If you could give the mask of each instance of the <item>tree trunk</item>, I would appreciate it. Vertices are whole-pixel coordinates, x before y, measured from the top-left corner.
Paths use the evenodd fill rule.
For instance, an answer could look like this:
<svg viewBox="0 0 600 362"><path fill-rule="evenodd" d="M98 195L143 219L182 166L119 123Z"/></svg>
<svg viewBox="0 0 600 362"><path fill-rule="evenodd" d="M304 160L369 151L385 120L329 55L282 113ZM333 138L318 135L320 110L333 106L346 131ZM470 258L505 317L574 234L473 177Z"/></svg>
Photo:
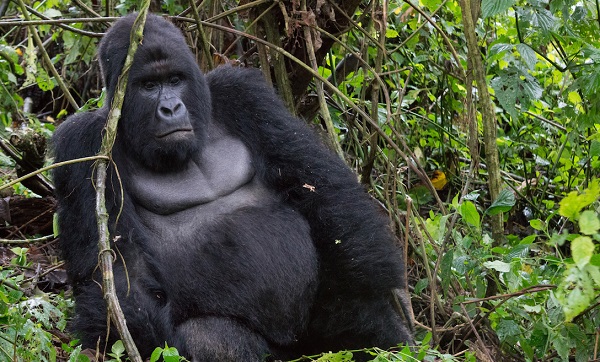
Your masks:
<svg viewBox="0 0 600 362"><path fill-rule="evenodd" d="M462 10L464 30L468 48L468 55L473 65L473 69L477 86L479 99L480 111L482 115L484 138L484 146L488 175L488 184L491 201L494 201L498 197L502 183L500 174L498 150L496 141L497 137L497 124L493 106L486 81L486 74L481 55L479 49L475 29L475 20L473 16L471 4L478 0L460 0L461 11ZM492 233L495 245L499 245L504 235L503 224L503 217L501 213L491 217Z"/></svg>

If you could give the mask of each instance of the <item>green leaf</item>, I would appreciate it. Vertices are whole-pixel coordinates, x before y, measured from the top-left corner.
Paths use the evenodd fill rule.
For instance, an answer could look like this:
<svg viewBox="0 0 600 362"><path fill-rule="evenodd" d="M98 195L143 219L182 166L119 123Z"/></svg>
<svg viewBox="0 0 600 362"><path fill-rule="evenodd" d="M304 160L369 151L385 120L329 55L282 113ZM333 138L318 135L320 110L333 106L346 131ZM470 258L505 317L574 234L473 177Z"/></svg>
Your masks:
<svg viewBox="0 0 600 362"><path fill-rule="evenodd" d="M546 225L545 222L539 219L533 219L529 221L530 226L534 229L539 231L543 231L546 229Z"/></svg>
<svg viewBox="0 0 600 362"><path fill-rule="evenodd" d="M520 54L523 61L531 71L534 69L537 62L537 57L535 51L529 46L526 44L520 43L516 45L516 48L519 53Z"/></svg>
<svg viewBox="0 0 600 362"><path fill-rule="evenodd" d="M502 43L498 43L491 46L488 53L488 58L490 58L496 55L507 51L511 51L513 49L513 45L512 44Z"/></svg>
<svg viewBox="0 0 600 362"><path fill-rule="evenodd" d="M545 9L539 9L532 13L531 21L534 26L539 27L545 32L551 31L557 28L558 24L561 23L551 12Z"/></svg>
<svg viewBox="0 0 600 362"><path fill-rule="evenodd" d="M600 221L596 212L589 210L585 210L580 215L579 222L579 226L581 233L588 235L592 235L597 233L600 228Z"/></svg>
<svg viewBox="0 0 600 362"><path fill-rule="evenodd" d="M597 178L590 184L589 188L585 189L580 195L577 191L573 191L560 201L559 214L572 220L577 220L582 209L588 206L600 197L600 185Z"/></svg>
<svg viewBox="0 0 600 362"><path fill-rule="evenodd" d="M556 351L562 361L568 361L569 359L570 343L569 339L559 334L556 334L551 336L550 340Z"/></svg>
<svg viewBox="0 0 600 362"><path fill-rule="evenodd" d="M497 260L496 261L492 261L484 262L483 264L485 268L496 270L496 271L505 273L510 272L510 265L511 264Z"/></svg>
<svg viewBox="0 0 600 362"><path fill-rule="evenodd" d="M575 263L580 269L589 263L592 256L594 252L594 246L593 242L590 237L584 236L579 236L571 242L571 250L573 259Z"/></svg>
<svg viewBox="0 0 600 362"><path fill-rule="evenodd" d="M502 75L496 77L491 80L490 84L494 90L497 98L499 102L503 109L509 113L512 118L517 118L517 113L515 105L517 97L517 93L516 89L518 86L514 80L514 79Z"/></svg>
<svg viewBox="0 0 600 362"><path fill-rule="evenodd" d="M428 285L428 280L427 278L423 278L416 282L414 289L414 294L419 295Z"/></svg>
<svg viewBox="0 0 600 362"><path fill-rule="evenodd" d="M516 0L482 0L481 6L482 16L485 19L492 16L502 13L509 9L509 8L515 4Z"/></svg>
<svg viewBox="0 0 600 362"><path fill-rule="evenodd" d="M600 254L593 254L590 260L590 264L594 266L600 266Z"/></svg>
<svg viewBox="0 0 600 362"><path fill-rule="evenodd" d="M54 213L53 216L53 231L54 237L58 237L59 235L59 228L58 217L58 213Z"/></svg>
<svg viewBox="0 0 600 362"><path fill-rule="evenodd" d="M460 207L459 212L465 222L469 223L471 225L476 227L480 227L480 216L475 206L472 202L468 201L464 201Z"/></svg>
<svg viewBox="0 0 600 362"><path fill-rule="evenodd" d="M399 34L396 30L389 28L386 31L386 38L396 38L400 35Z"/></svg>
<svg viewBox="0 0 600 362"><path fill-rule="evenodd" d="M163 349L159 347L155 348L151 355L150 360L150 362L158 362L161 355L163 351Z"/></svg>
<svg viewBox="0 0 600 362"><path fill-rule="evenodd" d="M540 85L537 80L528 74L526 74L524 79L521 83L523 91L523 95L527 98L520 97L521 102L522 101L528 98L533 99L538 99L542 97L543 91L542 87Z"/></svg>
<svg viewBox="0 0 600 362"><path fill-rule="evenodd" d="M581 96L580 96L578 92L572 91L573 92L569 92L567 97L569 101L570 102L574 105L581 104L582 102Z"/></svg>
<svg viewBox="0 0 600 362"><path fill-rule="evenodd" d="M590 157L593 157L600 156L600 142L596 140L592 140L591 144L590 145Z"/></svg>
<svg viewBox="0 0 600 362"><path fill-rule="evenodd" d="M163 351L163 356L164 362L177 362L181 359L180 358L178 351L175 347L168 347L170 348L165 348Z"/></svg>
<svg viewBox="0 0 600 362"><path fill-rule="evenodd" d="M504 342L508 337L516 336L519 335L520 331L519 325L513 320L507 319L503 319L497 324L496 331L500 341Z"/></svg>
<svg viewBox="0 0 600 362"><path fill-rule="evenodd" d="M500 213L509 211L515 204L516 202L514 194L510 189L504 189L501 190L498 196L494 201L490 207L484 213L492 216Z"/></svg>
<svg viewBox="0 0 600 362"><path fill-rule="evenodd" d="M530 244L520 244L509 250L506 254L506 260L507 260L515 258L520 259L526 257L529 253L530 248Z"/></svg>

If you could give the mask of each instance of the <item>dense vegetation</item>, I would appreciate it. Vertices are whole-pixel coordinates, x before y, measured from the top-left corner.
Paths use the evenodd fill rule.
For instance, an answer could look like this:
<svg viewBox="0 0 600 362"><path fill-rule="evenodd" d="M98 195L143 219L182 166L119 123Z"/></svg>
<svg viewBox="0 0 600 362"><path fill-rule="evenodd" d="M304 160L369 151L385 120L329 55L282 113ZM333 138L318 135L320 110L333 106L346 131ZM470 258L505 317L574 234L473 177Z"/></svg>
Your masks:
<svg viewBox="0 0 600 362"><path fill-rule="evenodd" d="M330 144L356 171L361 181L386 209L399 239L408 244L410 288L417 327L417 348L372 352L377 361L427 360L462 361L496 361L597 360L600 341L600 250L600 180L600 25L598 1L437 0L407 1L242 1L216 0L200 2L190 9L188 1L152 1L152 11L170 15L185 32L205 71L223 63L260 67L296 114L319 129ZM9 181L53 162L51 153L43 154L55 125L78 110L102 105L103 94L95 52L97 42L114 17L137 9L136 1L79 1L50 0L30 3L0 0L0 137L2 176L0 263L0 360L28 361L89 360L64 330L72 306L52 230L52 186L45 173L13 185ZM324 361L351 360L350 353L331 353L320 357ZM124 360L122 345L116 344L107 359ZM157 345L165 360L177 359L175 350Z"/></svg>

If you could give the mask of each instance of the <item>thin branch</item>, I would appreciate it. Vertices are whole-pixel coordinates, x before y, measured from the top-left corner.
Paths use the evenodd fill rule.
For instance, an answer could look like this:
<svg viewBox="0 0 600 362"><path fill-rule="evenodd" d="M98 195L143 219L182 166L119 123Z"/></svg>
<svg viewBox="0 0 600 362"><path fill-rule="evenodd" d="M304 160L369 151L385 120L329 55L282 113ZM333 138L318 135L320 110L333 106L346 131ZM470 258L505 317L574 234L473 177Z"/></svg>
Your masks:
<svg viewBox="0 0 600 362"><path fill-rule="evenodd" d="M198 11L198 7L196 5L195 0L189 0L192 9L192 13L196 22L197 26L198 35L198 40L197 42L200 46L202 52L203 52L208 70L214 69L214 64L211 53L210 48L210 44L203 27L201 24L200 16Z"/></svg>
<svg viewBox="0 0 600 362"><path fill-rule="evenodd" d="M323 83L317 79L315 83L321 114L325 123L330 139L331 145L340 158L344 160L344 155L335 130L326 102L323 89ZM303 27L308 56L311 64L311 65L315 72L318 72L318 66L315 54L315 50L314 48L311 29L307 24ZM310 23L315 21L314 14L312 11L308 13L306 4L306 0L302 0L302 4L301 7L302 11L306 13L307 21Z"/></svg>
<svg viewBox="0 0 600 362"><path fill-rule="evenodd" d="M59 23L58 26L66 30L82 35L92 37L100 37L104 34L100 33L92 32L79 29L69 26L63 23ZM50 18L37 11L33 8L29 6L26 5L27 10L31 13L45 20L50 20Z"/></svg>
<svg viewBox="0 0 600 362"><path fill-rule="evenodd" d="M103 23L116 21L120 17L103 17L101 18L65 18L59 19L37 20L29 20L31 19L24 20L18 19L12 20L8 20L0 21L0 26L17 26L42 25L61 24L84 23L90 23L103 22ZM103 33L93 33L99 36L103 36Z"/></svg>
<svg viewBox="0 0 600 362"><path fill-rule="evenodd" d="M469 304L500 299L504 299L504 300L523 295L545 291L553 289L556 289L557 285L535 285L523 289L517 292L504 294L500 295L496 295L489 297L473 299L461 302L461 304Z"/></svg>
<svg viewBox="0 0 600 362"><path fill-rule="evenodd" d="M105 193L108 162L116 138L118 122L121 115L121 110L126 92L128 76L138 46L141 42L150 0L144 0L139 13L131 29L129 49L121 72L112 102L99 155L106 156L97 162L96 193L96 213L98 228L98 236L99 258L102 270L103 282L103 292L110 318L116 327L128 353L129 358L135 362L142 362L142 359L127 327L125 319L117 297L117 293L114 281L113 266L113 254L108 226L109 216L106 207Z"/></svg>
<svg viewBox="0 0 600 362"><path fill-rule="evenodd" d="M39 169L28 174L18 178L6 184L0 185L0 191L7 188L12 186L17 183L41 173L61 166L82 162L90 161L94 161L102 159L109 161L109 157L100 155L96 155L98 156L93 156L75 159L61 162L50 165Z"/></svg>
<svg viewBox="0 0 600 362"><path fill-rule="evenodd" d="M0 239L0 243L5 244L13 245L14 244L25 244L38 243L48 241L53 239L55 235L49 235L41 237L28 239L17 240L7 239Z"/></svg>

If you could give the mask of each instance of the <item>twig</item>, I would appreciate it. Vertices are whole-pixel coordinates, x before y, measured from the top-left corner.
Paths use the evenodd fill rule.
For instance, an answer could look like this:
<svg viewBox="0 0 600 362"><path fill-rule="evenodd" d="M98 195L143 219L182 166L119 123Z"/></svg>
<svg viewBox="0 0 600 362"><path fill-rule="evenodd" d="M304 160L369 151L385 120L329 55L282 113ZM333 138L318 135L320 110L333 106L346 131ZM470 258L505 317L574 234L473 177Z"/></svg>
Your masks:
<svg viewBox="0 0 600 362"><path fill-rule="evenodd" d="M531 286L517 292L491 296L489 297L473 299L466 301L461 302L461 304L465 304L478 303L486 301L501 299L508 299L526 294L535 293L552 289L556 289L556 285L534 285L536 286Z"/></svg>
<svg viewBox="0 0 600 362"><path fill-rule="evenodd" d="M473 324L471 319L463 303L460 304L460 305L464 315L465 315L471 328L471 330L475 335L480 344L481 349L483 350L489 359L489 361L494 361L489 351L486 347L481 337L477 331L477 330Z"/></svg>
<svg viewBox="0 0 600 362"><path fill-rule="evenodd" d="M75 3L84 11L92 16L99 18L103 17L93 9L86 4L81 0L74 0ZM108 21L104 24L109 25Z"/></svg>
<svg viewBox="0 0 600 362"><path fill-rule="evenodd" d="M119 19L119 17L103 17L101 18L65 18L59 19L37 20L20 20L22 19L8 20L0 21L0 26L18 26L41 25L64 24L81 23L88 23L103 22L103 23L115 21ZM102 33L93 33L102 36Z"/></svg>
<svg viewBox="0 0 600 362"><path fill-rule="evenodd" d="M0 137L0 148L11 158L16 162L16 164L26 169L35 169L36 167L29 162L18 155L16 150L14 150L12 145L5 143ZM43 175L37 175L37 180L52 193L54 188L50 181ZM0 186L0 190L2 189Z"/></svg>
<svg viewBox="0 0 600 362"><path fill-rule="evenodd" d="M59 23L58 26L66 30L82 35L90 37L102 37L103 34L101 33L92 32L79 29L69 26L63 23ZM45 20L50 20L50 18L38 12L34 9L33 8L26 5L27 10L33 14Z"/></svg>
<svg viewBox="0 0 600 362"><path fill-rule="evenodd" d="M91 161L95 161L101 159L109 160L108 156L96 155L98 156L93 156L75 159L61 162L50 165L39 169L21 177L14 180L6 184L0 186L0 191L9 187L24 180L51 169L66 165L82 162Z"/></svg>
<svg viewBox="0 0 600 362"><path fill-rule="evenodd" d="M198 11L198 7L196 5L195 0L190 0L189 2L191 5L192 13L197 25L198 37L197 43L199 44L202 51L204 55L206 64L209 70L214 69L214 64L211 53L210 48L210 44L203 27L201 24L200 16ZM202 69L206 71L207 69Z"/></svg>
<svg viewBox="0 0 600 362"><path fill-rule="evenodd" d="M325 123L330 139L331 145L340 158L344 160L344 154L338 139L326 102L323 89L323 83L317 79L315 82L315 86L317 93L321 114ZM313 44L311 28L307 24L303 27L308 56L312 67L318 73L318 66L315 54L315 50ZM306 13L307 21L309 24L315 21L314 14L312 11L308 14L307 9L306 0L302 0L302 4L301 7L302 11Z"/></svg>
<svg viewBox="0 0 600 362"><path fill-rule="evenodd" d="M46 269L41 273L29 278L25 279L24 279L22 283L28 283L45 276L49 274L55 270L64 266L66 262L62 261Z"/></svg>
<svg viewBox="0 0 600 362"><path fill-rule="evenodd" d="M116 327L127 351L129 358L135 362L143 361L127 327L125 318L118 300L113 271L113 254L108 226L109 216L106 207L105 193L108 162L116 138L117 128L126 91L129 71L133 63L134 55L143 37L143 32L150 0L144 0L139 13L131 29L129 49L121 72L112 102L99 155L104 157L97 161L96 194L96 213L98 228L98 236L99 258L102 270L103 282L103 292L110 318Z"/></svg>
<svg viewBox="0 0 600 362"><path fill-rule="evenodd" d="M23 244L27 244L43 242L54 239L54 235L48 235L42 237L27 239L18 240L4 239L0 239L0 243L5 244L14 245Z"/></svg>
<svg viewBox="0 0 600 362"><path fill-rule="evenodd" d="M264 3L273 2L275 5L275 1L271 0L256 0L249 3L244 4L222 12L215 16L206 19L206 22L213 22L228 16L231 14L249 9L255 7Z"/></svg>

